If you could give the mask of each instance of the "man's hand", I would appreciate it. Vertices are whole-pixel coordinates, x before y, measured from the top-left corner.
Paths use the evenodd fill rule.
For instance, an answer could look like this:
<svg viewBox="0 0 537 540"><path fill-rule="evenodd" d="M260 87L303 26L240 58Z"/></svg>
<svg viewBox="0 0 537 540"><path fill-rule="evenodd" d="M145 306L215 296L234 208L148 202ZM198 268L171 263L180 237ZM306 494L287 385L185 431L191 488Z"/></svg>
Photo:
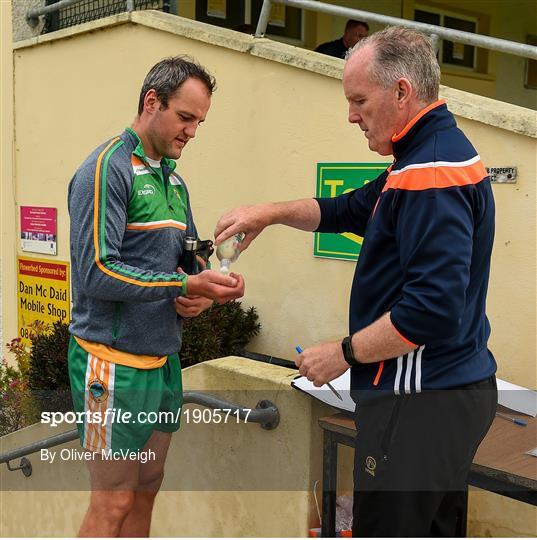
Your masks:
<svg viewBox="0 0 537 540"><path fill-rule="evenodd" d="M187 295L186 297L177 297L174 301L174 306L176 311L181 317L186 318L196 317L205 310L211 307L213 303L213 300L200 296Z"/></svg>
<svg viewBox="0 0 537 540"><path fill-rule="evenodd" d="M244 233L245 237L239 245L240 250L244 251L250 244L267 226L271 224L271 204L258 204L250 206L243 206L236 208L225 214L219 220L214 231L215 239L215 243L218 244L237 233Z"/></svg>
<svg viewBox="0 0 537 540"><path fill-rule="evenodd" d="M304 376L314 384L314 386L319 387L331 381L339 376L349 369L349 365L344 358L340 342L330 342L305 349L296 359L295 363L299 369L300 374Z"/></svg>
<svg viewBox="0 0 537 540"><path fill-rule="evenodd" d="M201 296L215 301L220 304L242 297L244 295L245 285L243 277L232 272L228 275L224 275L217 271L213 270L205 270L196 275L192 275L188 277L187 286L188 296Z"/></svg>

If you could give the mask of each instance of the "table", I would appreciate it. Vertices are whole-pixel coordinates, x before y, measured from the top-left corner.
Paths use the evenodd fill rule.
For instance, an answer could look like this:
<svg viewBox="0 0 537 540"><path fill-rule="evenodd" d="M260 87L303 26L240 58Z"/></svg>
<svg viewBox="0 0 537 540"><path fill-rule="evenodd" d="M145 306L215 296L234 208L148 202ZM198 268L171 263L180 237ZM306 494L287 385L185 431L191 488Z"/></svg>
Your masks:
<svg viewBox="0 0 537 540"><path fill-rule="evenodd" d="M537 458L523 453L537 447L537 418L523 417L529 423L525 427L517 425L501 417L496 417L487 435L479 447L469 474L468 483L473 486L537 506ZM356 430L353 419L342 413L319 419L319 424L323 431L323 484L321 537L334 537L337 483L337 460L338 444L355 447ZM466 535L466 512L461 521L461 537ZM497 410L512 415L513 413L499 406Z"/></svg>

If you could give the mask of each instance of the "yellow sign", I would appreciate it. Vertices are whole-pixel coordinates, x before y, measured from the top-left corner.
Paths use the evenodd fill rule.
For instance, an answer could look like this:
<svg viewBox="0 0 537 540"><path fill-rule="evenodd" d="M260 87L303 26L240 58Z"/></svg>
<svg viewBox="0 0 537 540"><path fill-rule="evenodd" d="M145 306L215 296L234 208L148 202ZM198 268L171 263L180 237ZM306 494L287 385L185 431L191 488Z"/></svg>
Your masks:
<svg viewBox="0 0 537 540"><path fill-rule="evenodd" d="M20 337L25 345L30 345L30 326L36 320L51 324L58 320L69 322L70 316L69 269L69 264L65 262L53 262L49 260L19 257L17 263L17 278L18 332Z"/></svg>

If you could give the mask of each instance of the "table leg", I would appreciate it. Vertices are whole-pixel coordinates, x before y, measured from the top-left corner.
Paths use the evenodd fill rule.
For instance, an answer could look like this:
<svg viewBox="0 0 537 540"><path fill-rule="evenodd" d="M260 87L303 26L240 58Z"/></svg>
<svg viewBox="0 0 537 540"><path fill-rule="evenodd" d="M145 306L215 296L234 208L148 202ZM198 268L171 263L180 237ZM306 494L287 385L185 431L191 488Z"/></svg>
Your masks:
<svg viewBox="0 0 537 540"><path fill-rule="evenodd" d="M323 481L322 512L321 537L335 537L335 525L337 478L337 443L334 439L332 433L324 429L323 442Z"/></svg>

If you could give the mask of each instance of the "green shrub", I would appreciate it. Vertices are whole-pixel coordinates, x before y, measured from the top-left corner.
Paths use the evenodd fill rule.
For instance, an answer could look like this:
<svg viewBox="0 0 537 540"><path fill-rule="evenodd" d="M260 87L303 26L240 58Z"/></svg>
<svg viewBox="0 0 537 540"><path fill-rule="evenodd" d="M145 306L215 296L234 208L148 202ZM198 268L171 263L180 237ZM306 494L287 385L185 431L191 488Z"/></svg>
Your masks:
<svg viewBox="0 0 537 540"><path fill-rule="evenodd" d="M183 341L180 355L182 368L187 367L208 360L231 355L239 355L250 340L260 332L261 325L258 321L258 315L254 307L250 307L245 311L242 307L241 302L233 301L221 305L216 304L193 319L185 319L183 329Z"/></svg>
<svg viewBox="0 0 537 540"><path fill-rule="evenodd" d="M72 402L70 393L67 360L68 348L70 336L68 329L69 325L57 320L48 331L35 336L32 340L32 345L30 353L30 365L28 373L28 386L41 411L59 411L63 412L72 409Z"/></svg>
<svg viewBox="0 0 537 540"><path fill-rule="evenodd" d="M31 362L29 349L23 344L21 338L16 338L7 343L7 347L15 362L9 365L4 358L0 365L0 436L10 433L37 421L39 417L39 408L28 384L28 378ZM30 327L30 335L34 338L41 335L47 331L47 325L36 320Z"/></svg>
<svg viewBox="0 0 537 540"><path fill-rule="evenodd" d="M20 372L16 367L9 366L4 359L0 365L0 436L17 430L25 426L25 418L23 402L28 396L29 392L25 387Z"/></svg>

